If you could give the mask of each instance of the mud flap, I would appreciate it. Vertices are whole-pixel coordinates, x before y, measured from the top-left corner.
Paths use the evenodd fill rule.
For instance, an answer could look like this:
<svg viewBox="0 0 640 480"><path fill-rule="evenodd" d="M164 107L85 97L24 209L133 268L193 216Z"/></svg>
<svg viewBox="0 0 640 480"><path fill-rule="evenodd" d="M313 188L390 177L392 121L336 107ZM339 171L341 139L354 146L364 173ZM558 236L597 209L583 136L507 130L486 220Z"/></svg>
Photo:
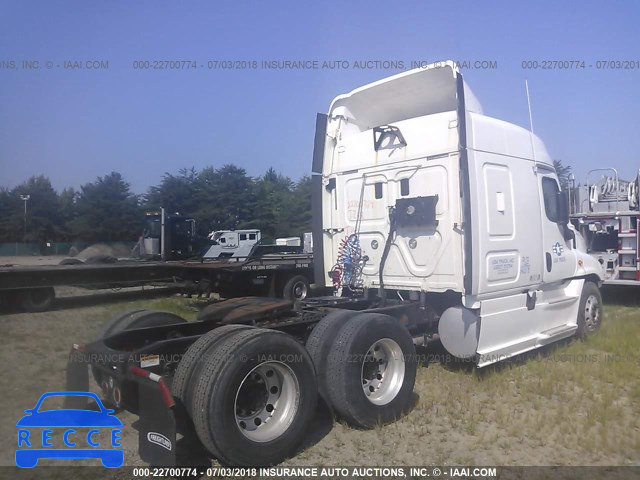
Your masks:
<svg viewBox="0 0 640 480"><path fill-rule="evenodd" d="M176 466L176 421L173 406L168 406L161 384L149 379L142 379L138 382L139 402L139 420L135 426L139 431L139 455L142 460L154 466Z"/></svg>
<svg viewBox="0 0 640 480"><path fill-rule="evenodd" d="M89 386L88 363L83 352L79 350L78 346L74 345L70 352L66 369L66 391L78 391L89 392ZM89 397L83 396L77 396L65 396L63 406L66 409L86 409Z"/></svg>
<svg viewBox="0 0 640 480"><path fill-rule="evenodd" d="M180 402L174 403L163 381L152 374L146 379L141 379L138 384L139 404L139 420L132 425L139 431L139 454L141 459L153 466L180 466L201 467L206 468L211 466L211 457L199 440L196 433L191 420ZM182 438L177 438L178 431L182 434Z"/></svg>

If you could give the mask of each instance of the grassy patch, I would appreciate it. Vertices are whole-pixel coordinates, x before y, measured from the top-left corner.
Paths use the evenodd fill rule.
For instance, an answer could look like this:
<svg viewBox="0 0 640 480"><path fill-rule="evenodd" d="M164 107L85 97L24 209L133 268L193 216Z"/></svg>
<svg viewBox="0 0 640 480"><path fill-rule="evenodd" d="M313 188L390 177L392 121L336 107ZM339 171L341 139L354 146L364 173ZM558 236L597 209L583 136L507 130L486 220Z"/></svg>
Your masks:
<svg viewBox="0 0 640 480"><path fill-rule="evenodd" d="M616 458L623 462L639 461L638 438L640 434L640 365L638 353L640 342L640 317L636 308L611 304L606 310L606 319L599 332L585 341L573 340L562 342L512 360L480 369L464 369L453 363L432 365L425 371L420 372L416 388L421 397L422 411L438 418L440 433L478 440L474 448L499 450L505 458L514 445L527 446L519 460L535 464L572 463L578 464L607 463ZM536 456L527 452L547 452L546 456ZM413 421L422 421L418 413Z"/></svg>
<svg viewBox="0 0 640 480"><path fill-rule="evenodd" d="M608 300L602 330L585 341L566 341L509 361L478 369L462 362L434 363L418 370L415 391L418 397L415 407L407 416L394 423L366 431L353 429L337 422L320 441L284 464L289 465L580 465L588 464L617 465L640 464L640 357L637 351L640 344L640 317L637 306ZM202 305L196 300L175 296L167 298L124 301L37 314L13 314L0 317L4 346L0 354L0 361L11 368L0 379L0 387L6 394L0 404L6 418L0 429L0 464L12 465L16 422L44 391L60 390L64 383L64 370L70 344L91 342L111 316L126 310L142 308L172 312L193 321ZM137 455L137 435L130 425L137 417L123 413L127 464L142 464Z"/></svg>

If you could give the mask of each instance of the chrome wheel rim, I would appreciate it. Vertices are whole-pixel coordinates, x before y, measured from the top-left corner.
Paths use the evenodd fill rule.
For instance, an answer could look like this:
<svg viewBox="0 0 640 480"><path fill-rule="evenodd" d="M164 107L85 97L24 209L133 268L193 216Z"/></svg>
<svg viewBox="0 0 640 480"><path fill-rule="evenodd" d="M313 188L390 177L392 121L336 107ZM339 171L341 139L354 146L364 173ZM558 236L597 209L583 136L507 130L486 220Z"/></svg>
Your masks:
<svg viewBox="0 0 640 480"><path fill-rule="evenodd" d="M300 394L299 384L295 375L289 366L280 362L268 361L262 363L255 367L245 376L236 393L234 411L237 426L244 436L256 442L267 442L277 438L287 430L292 422L298 409Z"/></svg>
<svg viewBox="0 0 640 480"><path fill-rule="evenodd" d="M386 405L396 397L402 387L405 373L405 365L403 352L398 343L391 339L385 338L373 343L366 353L361 369L361 377L364 394L370 402L376 405Z"/></svg>
<svg viewBox="0 0 640 480"><path fill-rule="evenodd" d="M600 303L598 299L595 295L590 295L587 299L585 303L584 317L585 323L585 327L588 332L592 332L598 329L601 319L601 312Z"/></svg>
<svg viewBox="0 0 640 480"><path fill-rule="evenodd" d="M308 292L308 288L305 282L303 281L299 281L294 284L293 289L292 288L294 298L298 300L302 300L306 298Z"/></svg>

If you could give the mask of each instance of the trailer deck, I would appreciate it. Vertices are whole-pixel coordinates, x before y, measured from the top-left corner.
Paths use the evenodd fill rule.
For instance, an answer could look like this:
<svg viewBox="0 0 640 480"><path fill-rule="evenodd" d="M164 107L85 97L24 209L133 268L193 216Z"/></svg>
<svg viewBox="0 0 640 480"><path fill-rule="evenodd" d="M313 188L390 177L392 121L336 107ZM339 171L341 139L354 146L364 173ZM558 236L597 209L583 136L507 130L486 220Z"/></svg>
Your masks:
<svg viewBox="0 0 640 480"><path fill-rule="evenodd" d="M145 283L153 281L171 281L177 272L176 267L178 263L138 262L131 261L112 264L31 266L0 267L0 290L10 290L70 285L88 288L109 284L116 283L120 286L134 286L140 282Z"/></svg>
<svg viewBox="0 0 640 480"><path fill-rule="evenodd" d="M313 276L311 254L266 253L258 257L253 257L192 261L145 261L127 260L106 264L51 265L45 266L0 266L0 295L11 298L17 296L24 300L23 307L28 310L41 311L49 308L54 298L53 286L71 286L92 289L139 286L148 284L167 283L182 287L185 293L211 294L217 293L225 297L248 295L286 296L285 287L293 288L288 281L297 278L304 286L304 297Z"/></svg>

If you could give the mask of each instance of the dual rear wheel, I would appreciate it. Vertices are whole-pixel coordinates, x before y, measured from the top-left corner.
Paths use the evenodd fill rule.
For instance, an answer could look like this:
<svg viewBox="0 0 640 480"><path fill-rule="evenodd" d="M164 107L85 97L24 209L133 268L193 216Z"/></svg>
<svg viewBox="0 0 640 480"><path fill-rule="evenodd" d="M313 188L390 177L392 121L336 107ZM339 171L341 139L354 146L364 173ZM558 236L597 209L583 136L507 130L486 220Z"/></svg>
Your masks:
<svg viewBox="0 0 640 480"><path fill-rule="evenodd" d="M313 359L318 377L320 395L336 414L352 426L359 428L370 428L396 420L407 412L412 404L417 365L414 345L409 332L394 318L384 314L348 312L343 311L331 314L323 319L313 331L307 343L307 347Z"/></svg>
<svg viewBox="0 0 640 480"><path fill-rule="evenodd" d="M199 439L212 456L229 465L270 465L278 463L292 455L301 447L305 433L315 413L318 392L337 414L351 425L361 428L368 428L397 419L410 407L416 371L415 351L409 332L395 319L385 315L341 311L327 316L314 329L305 348L293 337L281 332L242 325L229 325L216 328L198 339L186 352L177 368L172 384L172 392L190 416Z"/></svg>
<svg viewBox="0 0 640 480"><path fill-rule="evenodd" d="M315 412L317 397L317 385L313 364L305 348L291 336L277 331L238 325L228 325L216 329L203 336L189 348L179 365L172 384L172 394L180 400L192 419L198 437L207 450L223 463L233 465L268 465L277 463L295 453Z"/></svg>

